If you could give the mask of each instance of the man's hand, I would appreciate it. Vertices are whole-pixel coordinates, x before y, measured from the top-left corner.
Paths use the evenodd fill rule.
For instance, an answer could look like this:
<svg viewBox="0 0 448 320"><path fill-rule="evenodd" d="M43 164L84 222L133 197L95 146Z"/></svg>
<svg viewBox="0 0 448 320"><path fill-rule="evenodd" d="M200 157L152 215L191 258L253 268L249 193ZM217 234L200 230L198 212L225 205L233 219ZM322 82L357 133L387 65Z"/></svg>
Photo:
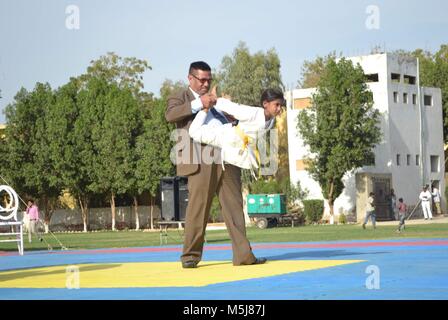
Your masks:
<svg viewBox="0 0 448 320"><path fill-rule="evenodd" d="M205 94L200 97L203 106L203 110L204 108L206 112L216 104L217 100L216 96L210 93L206 93L208 94Z"/></svg>
<svg viewBox="0 0 448 320"><path fill-rule="evenodd" d="M217 86L215 85L210 92L211 95L216 99L217 99Z"/></svg>

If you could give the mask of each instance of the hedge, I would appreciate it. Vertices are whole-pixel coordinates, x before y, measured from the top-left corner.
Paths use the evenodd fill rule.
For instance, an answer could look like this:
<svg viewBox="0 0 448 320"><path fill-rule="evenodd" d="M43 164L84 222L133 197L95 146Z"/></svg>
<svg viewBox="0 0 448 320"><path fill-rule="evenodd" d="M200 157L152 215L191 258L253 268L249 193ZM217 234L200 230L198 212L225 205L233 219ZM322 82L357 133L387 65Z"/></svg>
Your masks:
<svg viewBox="0 0 448 320"><path fill-rule="evenodd" d="M304 200L303 203L304 207L304 211L307 221L307 222L311 223L314 222L318 222L322 219L323 215L324 207L324 201L322 200Z"/></svg>

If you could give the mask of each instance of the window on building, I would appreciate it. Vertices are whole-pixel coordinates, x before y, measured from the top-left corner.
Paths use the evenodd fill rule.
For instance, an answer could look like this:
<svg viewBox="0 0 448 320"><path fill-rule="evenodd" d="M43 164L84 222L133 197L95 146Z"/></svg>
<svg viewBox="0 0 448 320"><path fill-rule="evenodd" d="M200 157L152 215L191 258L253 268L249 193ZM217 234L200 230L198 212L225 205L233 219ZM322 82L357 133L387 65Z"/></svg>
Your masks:
<svg viewBox="0 0 448 320"><path fill-rule="evenodd" d="M424 95L424 106L432 106L433 104L433 100L431 95Z"/></svg>
<svg viewBox="0 0 448 320"><path fill-rule="evenodd" d="M415 105L417 104L417 95L416 94L412 94L412 104Z"/></svg>
<svg viewBox="0 0 448 320"><path fill-rule="evenodd" d="M392 82L400 82L400 74L395 73L391 73L391 78Z"/></svg>
<svg viewBox="0 0 448 320"><path fill-rule="evenodd" d="M408 75L404 75L404 83L407 84L415 85L416 83L416 77Z"/></svg>
<svg viewBox="0 0 448 320"><path fill-rule="evenodd" d="M439 156L433 155L431 155L430 158L431 168L431 172L438 172L440 171L439 164Z"/></svg>
<svg viewBox="0 0 448 320"><path fill-rule="evenodd" d="M418 155L416 155L416 166L420 166L420 156Z"/></svg>
<svg viewBox="0 0 448 320"><path fill-rule="evenodd" d="M379 78L378 73L374 74L366 74L366 82L379 82Z"/></svg>
<svg viewBox="0 0 448 320"><path fill-rule="evenodd" d="M407 93L403 93L403 103L406 104L408 103L408 94Z"/></svg>
<svg viewBox="0 0 448 320"><path fill-rule="evenodd" d="M407 162L407 166L409 166L411 161L411 155L409 154L408 153L406 158Z"/></svg>
<svg viewBox="0 0 448 320"><path fill-rule="evenodd" d="M393 99L394 103L398 103L398 92L393 92Z"/></svg>
<svg viewBox="0 0 448 320"><path fill-rule="evenodd" d="M400 154L397 154L396 157L396 165L399 166L400 166Z"/></svg>

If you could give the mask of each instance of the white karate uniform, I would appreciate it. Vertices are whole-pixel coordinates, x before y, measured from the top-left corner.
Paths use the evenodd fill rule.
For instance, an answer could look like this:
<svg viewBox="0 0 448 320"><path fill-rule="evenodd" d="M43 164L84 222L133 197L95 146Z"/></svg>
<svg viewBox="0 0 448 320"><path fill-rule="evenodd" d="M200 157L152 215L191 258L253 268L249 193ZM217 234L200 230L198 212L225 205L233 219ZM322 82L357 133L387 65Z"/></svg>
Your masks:
<svg viewBox="0 0 448 320"><path fill-rule="evenodd" d="M247 106L235 103L223 98L219 98L214 108L221 112L224 112L232 116L239 121L238 125L234 126L230 123L219 125L212 125L207 122L211 112L199 111L190 126L189 131L190 136L194 141L210 145L221 148L221 153L224 169L224 162L243 168L253 170L259 168L259 159L257 153L257 134L261 131L266 129L266 126L271 127L274 121L266 122L263 108Z"/></svg>
<svg viewBox="0 0 448 320"><path fill-rule="evenodd" d="M422 191L420 194L419 198L421 201L422 208L425 220L426 219L432 219L431 204L432 195L431 192L427 191Z"/></svg>

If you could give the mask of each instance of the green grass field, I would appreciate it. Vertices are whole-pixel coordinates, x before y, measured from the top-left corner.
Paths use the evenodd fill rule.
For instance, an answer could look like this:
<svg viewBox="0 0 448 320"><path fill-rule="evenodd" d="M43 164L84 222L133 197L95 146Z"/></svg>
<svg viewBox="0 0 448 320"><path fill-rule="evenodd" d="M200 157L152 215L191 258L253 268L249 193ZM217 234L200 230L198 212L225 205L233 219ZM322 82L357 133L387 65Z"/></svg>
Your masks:
<svg viewBox="0 0 448 320"><path fill-rule="evenodd" d="M261 230L253 226L247 229L248 238L253 243L276 242L300 242L346 240L362 240L414 238L446 238L448 234L448 224L425 224L423 225L408 225L400 235L395 232L397 226L380 226L375 230L369 225L367 230L363 230L360 225L311 225L296 227L280 227ZM160 232L126 231L105 231L103 232L75 233L56 233L55 235L63 245L70 249L85 249L110 248L160 246ZM226 230L207 231L206 237L209 244L229 243L230 239ZM46 242L40 242L34 237L32 243L28 243L27 235L24 235L24 242L25 250L47 250ZM168 245L182 244L182 232L174 229L168 231ZM0 251L17 251L16 243L0 243ZM46 234L43 238L56 250L61 249L58 243L50 234Z"/></svg>

